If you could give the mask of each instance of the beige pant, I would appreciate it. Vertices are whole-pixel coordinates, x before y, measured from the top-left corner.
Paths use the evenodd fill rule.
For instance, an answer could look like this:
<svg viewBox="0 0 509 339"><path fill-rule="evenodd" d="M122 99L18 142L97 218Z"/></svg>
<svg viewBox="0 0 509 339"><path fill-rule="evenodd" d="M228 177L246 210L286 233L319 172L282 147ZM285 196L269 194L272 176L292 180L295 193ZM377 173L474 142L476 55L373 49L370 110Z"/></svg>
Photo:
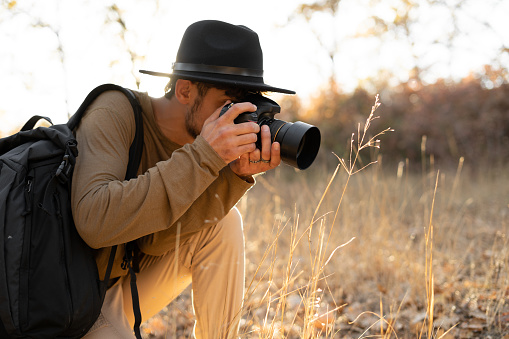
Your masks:
<svg viewBox="0 0 509 339"><path fill-rule="evenodd" d="M156 314L174 299L192 282L193 304L196 320L194 331L196 338L233 338L237 334L244 289L244 241L241 215L235 207L224 219L215 226L202 231L192 238L180 244L178 252L173 250L160 257L144 256L140 261L140 273L136 275L142 317L144 322ZM84 338L134 338L132 327L134 323L129 276L124 276L107 291L101 314L95 324Z"/></svg>

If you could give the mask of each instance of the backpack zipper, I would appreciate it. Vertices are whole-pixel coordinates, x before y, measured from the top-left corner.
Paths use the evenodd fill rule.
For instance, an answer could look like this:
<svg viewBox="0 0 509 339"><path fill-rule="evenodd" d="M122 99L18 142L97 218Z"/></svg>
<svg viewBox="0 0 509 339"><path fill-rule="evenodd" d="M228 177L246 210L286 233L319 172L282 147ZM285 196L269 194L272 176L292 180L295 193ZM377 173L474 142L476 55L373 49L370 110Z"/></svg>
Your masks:
<svg viewBox="0 0 509 339"><path fill-rule="evenodd" d="M19 295L19 327L24 328L28 327L28 317L29 309L28 305L29 293L29 288L28 284L30 263L30 247L24 244L28 244L31 236L32 218L31 211L32 213L32 199L33 177L29 176L26 183L24 192L26 201L25 210L22 215L26 217L25 222L25 228L23 238L23 242L20 267L19 288L20 288Z"/></svg>
<svg viewBox="0 0 509 339"><path fill-rule="evenodd" d="M28 176L27 182L25 186L25 199L26 205L24 213L23 211L23 216L25 216L31 213L32 209L32 195L31 193L33 185L33 178L29 177Z"/></svg>
<svg viewBox="0 0 509 339"><path fill-rule="evenodd" d="M56 214L59 220L59 228L60 226L59 232L61 251L61 258L62 262L60 263L62 267L66 289L67 294L69 303L68 302L69 317L67 320L67 328L70 327L73 320L74 312L74 306L72 302L72 298L69 279L69 275L67 269L65 261L66 256L65 255L65 250L66 252L63 230L64 229L63 224L63 217L61 211L61 207L58 192L53 195L56 207Z"/></svg>

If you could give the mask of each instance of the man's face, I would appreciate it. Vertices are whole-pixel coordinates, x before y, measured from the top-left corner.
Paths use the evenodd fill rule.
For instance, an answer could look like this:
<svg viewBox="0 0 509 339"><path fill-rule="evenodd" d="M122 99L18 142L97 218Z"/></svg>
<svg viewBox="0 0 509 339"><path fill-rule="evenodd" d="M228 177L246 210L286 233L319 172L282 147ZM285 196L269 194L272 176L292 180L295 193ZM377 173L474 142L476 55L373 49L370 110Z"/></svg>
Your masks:
<svg viewBox="0 0 509 339"><path fill-rule="evenodd" d="M191 108L186 111L185 124L187 132L195 139L201 132L205 120L213 114L215 110L224 105L227 100L233 100L233 98L227 95L225 90L223 90L212 87L208 89L204 95L200 95L197 88L195 88L198 94L195 99Z"/></svg>

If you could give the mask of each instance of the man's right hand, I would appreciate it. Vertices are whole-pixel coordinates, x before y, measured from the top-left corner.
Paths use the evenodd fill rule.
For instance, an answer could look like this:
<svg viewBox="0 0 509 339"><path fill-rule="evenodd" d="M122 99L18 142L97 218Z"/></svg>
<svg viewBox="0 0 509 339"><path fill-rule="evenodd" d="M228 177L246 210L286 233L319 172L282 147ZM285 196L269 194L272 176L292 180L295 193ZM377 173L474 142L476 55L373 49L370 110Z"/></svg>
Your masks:
<svg viewBox="0 0 509 339"><path fill-rule="evenodd" d="M260 126L254 122L249 122L238 124L234 124L234 119L240 114L246 112L252 112L256 110L256 106L248 102L234 104L221 116L219 116L221 110L224 106L219 107L204 123L203 127L200 134L227 164L237 159L242 155L246 153L253 152L256 148L257 133L260 131ZM225 105L230 103L228 100Z"/></svg>

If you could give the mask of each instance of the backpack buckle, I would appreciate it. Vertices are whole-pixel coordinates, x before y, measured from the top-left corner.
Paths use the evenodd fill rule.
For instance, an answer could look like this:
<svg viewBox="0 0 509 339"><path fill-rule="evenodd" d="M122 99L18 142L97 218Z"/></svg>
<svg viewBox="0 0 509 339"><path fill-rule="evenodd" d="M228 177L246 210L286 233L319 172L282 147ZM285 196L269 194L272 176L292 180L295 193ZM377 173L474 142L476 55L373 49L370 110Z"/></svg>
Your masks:
<svg viewBox="0 0 509 339"><path fill-rule="evenodd" d="M78 155L77 142L74 140L69 140L66 144L66 154L71 154L75 159Z"/></svg>
<svg viewBox="0 0 509 339"><path fill-rule="evenodd" d="M59 181L60 183L64 184L68 181L73 167L69 160L70 155L66 154L65 154L61 163L56 171L55 175Z"/></svg>
<svg viewBox="0 0 509 339"><path fill-rule="evenodd" d="M71 140L66 143L66 151L62 161L57 170L55 174L58 179L60 183L65 184L70 179L73 168L76 160L75 160L78 153L77 147L77 143Z"/></svg>

